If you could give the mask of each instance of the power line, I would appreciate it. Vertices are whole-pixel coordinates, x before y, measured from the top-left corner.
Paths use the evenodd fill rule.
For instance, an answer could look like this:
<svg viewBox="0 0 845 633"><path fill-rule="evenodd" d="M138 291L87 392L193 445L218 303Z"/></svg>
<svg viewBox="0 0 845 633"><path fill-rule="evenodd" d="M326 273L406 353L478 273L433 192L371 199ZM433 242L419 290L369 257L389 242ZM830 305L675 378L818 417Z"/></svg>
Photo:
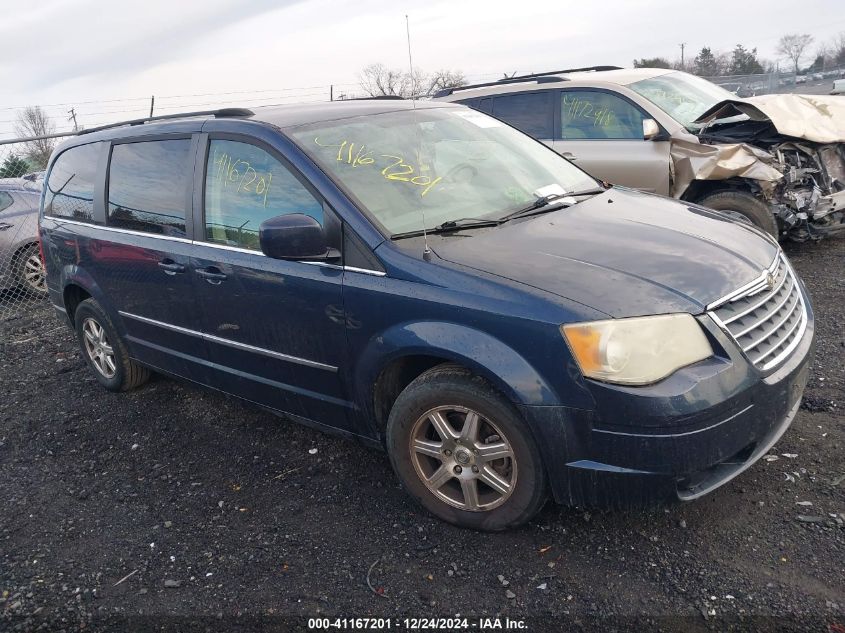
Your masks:
<svg viewBox="0 0 845 633"><path fill-rule="evenodd" d="M300 90L314 90L318 89L329 90L332 85L336 87L341 86L357 86L357 83L336 83L317 86L295 87L272 89L248 90L224 92L212 93L200 93L177 95L165 95L157 97L159 100L164 99L168 99L189 98L207 96L223 96L241 94L255 94L275 92L288 92ZM44 104L40 106L42 109L53 107L62 107L76 105L125 102L130 101L141 101L148 102L149 96L143 97L130 97L118 99L84 101ZM11 110L24 108L28 106L26 105L0 107L0 110Z"/></svg>

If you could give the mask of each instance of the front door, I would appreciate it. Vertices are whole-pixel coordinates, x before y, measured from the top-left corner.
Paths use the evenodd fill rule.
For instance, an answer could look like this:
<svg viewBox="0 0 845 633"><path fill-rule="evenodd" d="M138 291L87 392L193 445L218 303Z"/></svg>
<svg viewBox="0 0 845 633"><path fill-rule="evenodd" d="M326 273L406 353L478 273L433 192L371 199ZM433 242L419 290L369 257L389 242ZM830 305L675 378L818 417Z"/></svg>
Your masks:
<svg viewBox="0 0 845 633"><path fill-rule="evenodd" d="M195 205L203 208L202 226L198 226L191 267L196 280L204 334L213 373L213 385L259 404L348 430L351 406L339 377L339 369L345 360L347 351L342 291L342 267L272 259L260 253L258 228L265 219L288 213L306 213L325 226L336 220L319 196L296 175L283 158L272 149L243 138L211 138L207 141L203 197Z"/></svg>
<svg viewBox="0 0 845 633"><path fill-rule="evenodd" d="M670 141L643 140L643 120L649 116L635 105L620 95L604 90L574 89L561 90L559 104L559 126L551 145L557 152L593 176L611 183L669 196L670 188Z"/></svg>

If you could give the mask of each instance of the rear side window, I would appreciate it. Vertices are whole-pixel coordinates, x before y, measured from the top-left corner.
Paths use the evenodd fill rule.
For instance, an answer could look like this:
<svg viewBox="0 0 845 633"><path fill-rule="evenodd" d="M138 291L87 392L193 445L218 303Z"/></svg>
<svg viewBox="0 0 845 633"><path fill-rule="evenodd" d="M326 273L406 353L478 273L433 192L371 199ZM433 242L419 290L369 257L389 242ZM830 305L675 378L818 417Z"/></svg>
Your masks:
<svg viewBox="0 0 845 633"><path fill-rule="evenodd" d="M548 92L540 92L536 93L520 93L495 97L493 101L493 116L538 139L548 139L552 137L552 112L550 105L552 94Z"/></svg>
<svg viewBox="0 0 845 633"><path fill-rule="evenodd" d="M227 140L211 140L208 156L205 189L205 217L207 241L259 251L259 227L263 221L276 216L293 213L301 213L312 216L320 223L324 222L322 205L298 179L278 160L259 147L246 143Z"/></svg>
<svg viewBox="0 0 845 633"><path fill-rule="evenodd" d="M115 227L163 235L182 237L186 236L186 213L191 161L189 139L148 141L115 145L112 150L109 172L108 193L108 224Z"/></svg>
<svg viewBox="0 0 845 633"><path fill-rule="evenodd" d="M606 92L583 90L566 90L561 92L561 138L565 140L592 139L634 139L643 140L643 114L640 110L623 98Z"/></svg>
<svg viewBox="0 0 845 633"><path fill-rule="evenodd" d="M93 221L93 202L97 171L97 165L102 143L92 143L71 148L63 152L53 164L46 187L45 200L45 215L60 217L89 222Z"/></svg>
<svg viewBox="0 0 845 633"><path fill-rule="evenodd" d="M6 209L12 205L14 201L12 197L9 193L0 191L0 212Z"/></svg>

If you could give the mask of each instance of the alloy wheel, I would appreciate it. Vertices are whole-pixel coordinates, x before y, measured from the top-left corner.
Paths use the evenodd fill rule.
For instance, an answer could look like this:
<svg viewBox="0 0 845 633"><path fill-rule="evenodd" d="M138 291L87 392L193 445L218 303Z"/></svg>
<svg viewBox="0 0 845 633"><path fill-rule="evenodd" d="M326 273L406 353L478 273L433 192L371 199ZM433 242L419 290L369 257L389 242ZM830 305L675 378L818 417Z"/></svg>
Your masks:
<svg viewBox="0 0 845 633"><path fill-rule="evenodd" d="M108 340L104 328L94 319L89 317L84 320L82 329L85 348L90 360L99 373L108 379L112 379L116 373L116 364L114 351Z"/></svg>
<svg viewBox="0 0 845 633"><path fill-rule="evenodd" d="M38 253L34 252L29 255L24 262L23 267L23 280L31 289L42 293L46 291L46 278L44 265Z"/></svg>
<svg viewBox="0 0 845 633"><path fill-rule="evenodd" d="M440 406L426 412L414 424L411 431L409 448L413 465L420 479L431 493L451 506L464 510L476 512L492 510L507 501L515 489L517 474L517 465L512 445L494 422L485 418L477 412L461 406Z"/></svg>

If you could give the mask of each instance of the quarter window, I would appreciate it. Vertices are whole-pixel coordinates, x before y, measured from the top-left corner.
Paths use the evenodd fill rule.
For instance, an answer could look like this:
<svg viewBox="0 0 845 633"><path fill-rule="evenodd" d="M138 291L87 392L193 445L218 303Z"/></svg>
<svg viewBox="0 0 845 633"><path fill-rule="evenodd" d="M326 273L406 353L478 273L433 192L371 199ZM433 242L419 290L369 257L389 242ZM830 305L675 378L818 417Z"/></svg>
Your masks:
<svg viewBox="0 0 845 633"><path fill-rule="evenodd" d="M281 215L295 213L307 214L323 224L323 208L321 203L281 162L259 147L246 143L227 140L211 140L207 163L205 193L205 209L206 239L211 242L248 249L259 250L259 227L264 220Z"/></svg>
<svg viewBox="0 0 845 633"><path fill-rule="evenodd" d="M6 209L12 205L14 201L10 193L0 191L0 212Z"/></svg>
<svg viewBox="0 0 845 633"><path fill-rule="evenodd" d="M116 227L157 234L181 237L186 235L186 214L190 169L190 139L180 139L119 144L113 147L109 172L108 211L108 225Z"/></svg>
<svg viewBox="0 0 845 633"><path fill-rule="evenodd" d="M547 139L551 138L552 123L550 101L552 94L548 92L520 93L495 97L493 101L493 115L522 131L538 139Z"/></svg>
<svg viewBox="0 0 845 633"><path fill-rule="evenodd" d="M565 90L561 92L561 139L566 140L593 139L643 139L643 113L629 102L615 95L606 92L592 91Z"/></svg>
<svg viewBox="0 0 845 633"><path fill-rule="evenodd" d="M45 214L54 216L89 222L93 221L93 201L99 155L101 147L101 143L93 143L73 147L63 152L56 160L52 166L46 187L45 200Z"/></svg>

